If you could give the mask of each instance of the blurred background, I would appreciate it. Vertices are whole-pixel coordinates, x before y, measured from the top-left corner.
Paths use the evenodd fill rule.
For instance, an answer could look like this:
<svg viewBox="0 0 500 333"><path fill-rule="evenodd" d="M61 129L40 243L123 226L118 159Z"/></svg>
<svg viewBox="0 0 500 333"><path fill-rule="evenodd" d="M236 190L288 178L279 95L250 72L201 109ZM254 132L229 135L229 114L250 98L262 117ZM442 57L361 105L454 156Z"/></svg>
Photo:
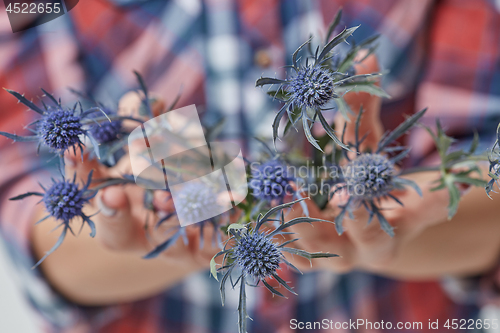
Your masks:
<svg viewBox="0 0 500 333"><path fill-rule="evenodd" d="M0 237L0 332L5 333L37 333L41 331L36 326L35 318L32 314L26 299L21 292L16 277L15 271L11 262L7 255L4 244Z"/></svg>
<svg viewBox="0 0 500 333"><path fill-rule="evenodd" d="M211 111L214 123L222 116L236 126L227 126L223 134L225 138L234 138L237 131L253 129L248 135L263 135L269 132L274 113L269 112L270 101L259 91L253 89L256 78L264 73L272 77L295 48L309 36L309 30L315 31L322 21L320 13L331 19L334 10L344 5L348 25L363 23L357 34L361 40L373 34L375 25L382 34L382 49L388 52L380 57L384 68L393 69L385 82L394 102L386 105L389 120L393 109L407 108L413 110L416 104L424 106L432 105L431 111L453 121L458 110L468 111L469 102L489 94L497 96L496 85L483 87L492 72L489 67L493 62L494 29L485 27L495 26L494 8L500 10L500 0L429 1L423 0L400 2L388 1L372 2L380 12L367 5L371 1L332 1L331 14L313 10L313 1L296 1L297 5L271 8L266 4L264 12L259 12L255 1L240 1L249 5L245 15L248 33L240 42L231 32L236 29L228 10L208 12L207 29L201 36L209 39L205 47L188 28L199 28L195 19L208 2L192 0L158 1L120 0L112 1L83 1L70 14L31 30L17 40L11 39L10 27L4 16L0 16L0 40L5 42L0 49L0 87L8 87L35 96L39 95L39 87L46 87L65 100L72 98L67 86L90 91L98 99L113 106L120 97L135 85L132 69L144 73L153 90L169 101L173 100L183 85L183 94L179 105L200 104ZM21 281L7 253L4 241L0 236L0 333L22 333L41 332L40 325L31 311L28 299L21 291ZM439 6L433 15L443 22L433 27L435 65L427 72L416 102L414 82L421 73L424 52L420 48L424 35L420 25L430 4ZM28 123L33 113L20 112L26 109L2 91L2 109L0 130L20 130L22 124ZM438 57L445 51L465 63L462 73L454 70L441 71L449 61ZM279 14L290 15L282 33L288 40L284 45L272 22ZM480 317L500 322L500 310L493 305L482 309ZM481 50L472 48L461 34L480 36L484 25L485 37L469 39L480 42ZM0 184L5 180L8 165L4 151ZM482 26L477 18L468 26L461 19L470 19L472 14L484 19ZM496 106L483 102L485 115ZM385 23L376 14L392 18ZM8 140L2 139L8 149L13 147ZM19 225L19 219L12 219L12 225ZM446 88L456 85L461 89L451 90ZM206 60L197 57L207 52ZM10 241L12 237L6 232L5 240ZM464 103L456 94L467 98ZM208 68L202 68L203 60ZM204 77L206 70L211 76ZM480 32L474 35L473 28ZM492 329L485 332L500 332ZM227 34L219 36L221 30Z"/></svg>

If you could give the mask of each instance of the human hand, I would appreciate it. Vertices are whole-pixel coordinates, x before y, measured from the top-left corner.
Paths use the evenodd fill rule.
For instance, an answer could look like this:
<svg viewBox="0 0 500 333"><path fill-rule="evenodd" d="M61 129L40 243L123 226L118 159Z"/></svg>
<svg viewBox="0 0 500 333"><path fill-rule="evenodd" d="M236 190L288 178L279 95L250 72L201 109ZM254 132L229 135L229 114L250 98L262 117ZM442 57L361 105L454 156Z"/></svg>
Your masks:
<svg viewBox="0 0 500 333"><path fill-rule="evenodd" d="M417 183L424 195L420 197L413 189L391 192L395 197L402 202L403 207L391 199L383 199L380 206L384 216L395 229L395 236L391 237L382 230L376 218L367 226L368 212L362 207L354 211L352 220L348 215L344 219L344 226L345 232L339 236L336 232L334 226L327 223L317 223L313 225L299 225L293 227L293 231L300 235L300 240L294 243L300 248L312 252L326 252L339 254L341 258L317 261L314 268L327 269L342 273L355 269L361 269L379 272L384 272L384 268L391 268L398 256L398 251L412 241L428 228L447 221L447 214L448 194L446 190L430 191L436 185L432 183L439 177L438 172L428 172L411 175L407 177ZM320 210L312 201L308 201L308 207L311 217L333 221L341 209L337 207L346 199L336 195L324 210ZM298 205L286 218L292 218L303 213ZM309 269L308 263L304 261L298 263L300 269Z"/></svg>
<svg viewBox="0 0 500 333"><path fill-rule="evenodd" d="M321 263L328 266L332 262L336 270L343 271L356 267L374 265L389 261L395 254L399 243L412 238L433 221L446 221L446 215L442 218L442 213L446 211L447 201L447 195L445 191L430 192L430 182L438 178L438 174L431 173L411 177L420 183L426 194L426 205L433 204L433 210L424 210L425 214L431 212L429 216L422 216L419 204L423 201L415 191L395 191L391 193L396 199L407 203L408 211L403 208L393 199L381 201L381 211L387 215L387 220L397 225L398 237L392 238L381 229L379 224L375 222L366 227L366 223L369 219L369 214L362 206L354 212L354 218L350 219L346 216L345 235L338 236L329 225L316 226L314 232L305 230L310 226L301 226L296 228L303 239L295 244L302 245L309 251L326 251L340 254L344 258ZM361 105L365 111L360 123L359 132L360 137L367 136L361 148L374 150L377 146L383 131L380 119L380 98L364 93L349 93L344 96L353 111L359 112ZM320 218L333 221L340 212L339 206L345 203L346 199L337 193L325 209L321 211L312 202L308 203L312 217ZM344 138L346 142L355 142L355 113L347 124L344 118L339 115L336 120L337 129L345 127L345 134ZM356 66L356 73L363 74L378 71L377 59L371 56ZM407 220L406 214L410 215L415 218L409 222L401 222ZM354 153L349 153L351 158L355 158ZM421 220L421 223L416 223L415 220Z"/></svg>
<svg viewBox="0 0 500 333"><path fill-rule="evenodd" d="M157 245L172 236L172 230L179 230L180 224L175 214L158 228L154 227L157 221L163 216L175 213L173 202L168 192L159 190L154 191L153 211L144 207L143 203L145 191L134 184L123 186L115 186L103 189L97 194L94 207L102 211L94 218L97 225L101 226L97 237L108 249L115 250L136 252L142 256L148 253ZM203 240L200 239L199 225L194 225L183 228L187 242L177 241L162 255L170 260L174 259L179 263L191 265L200 265L200 268L208 267L208 261L219 249L213 241L216 230L211 226L204 228ZM124 174L132 174L130 159L126 154L115 167L107 168L100 165L95 160L72 164L84 170L78 170L78 174L85 174L91 166L95 171L94 178L119 177ZM119 115L131 115L140 118L138 110L141 104L141 98L137 93L133 92L127 94L120 100ZM153 116L159 115L165 107L163 102L159 99L154 99L152 106ZM202 241L204 246L199 246ZM71 173L74 170L66 170ZM150 225L146 225L148 220Z"/></svg>

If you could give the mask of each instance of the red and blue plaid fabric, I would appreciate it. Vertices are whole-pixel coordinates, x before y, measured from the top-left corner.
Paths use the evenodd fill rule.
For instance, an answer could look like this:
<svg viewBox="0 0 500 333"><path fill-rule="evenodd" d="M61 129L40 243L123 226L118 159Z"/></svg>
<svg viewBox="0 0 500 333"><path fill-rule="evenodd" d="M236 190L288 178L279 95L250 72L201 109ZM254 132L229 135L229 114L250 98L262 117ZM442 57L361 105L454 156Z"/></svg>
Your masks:
<svg viewBox="0 0 500 333"><path fill-rule="evenodd" d="M382 34L378 55L382 69L389 71L382 83L393 98L384 102L382 114L385 127L390 128L401 122L404 116L424 107L430 107L424 121L431 125L438 116L449 133L465 142L477 130L486 144L491 144L500 115L500 2L492 0L324 0L320 1L278 0L172 0L166 1L112 0L86 0L79 3L68 15L24 32L11 34L4 7L0 11L0 86L24 92L30 99L40 95L39 87L43 87L70 102L74 100L67 87L87 91L109 106L116 106L120 96L136 86L132 70L142 73L150 89L169 102L182 90L180 106L194 103L205 110L205 121L209 123L224 117L228 121L222 136L228 140L237 140L249 153L253 147L251 136L270 136L272 119L278 106L254 86L257 77L282 74L292 51L312 34L321 34L341 5L344 10L342 26L361 25L354 36L357 42L376 33ZM327 319L340 322L359 319L375 322L422 322L425 332L428 321L478 317L480 299L496 299L493 291L500 280L497 274L477 278L472 293L459 295L445 292L444 281L402 282L359 272L339 275L329 272L313 272L299 276L288 272L287 280L291 280L299 295L285 300L273 298L260 287L249 292L250 332L291 332L290 319L307 322ZM136 302L106 307L83 307L66 301L47 284L39 270L30 270L33 263L29 242L32 219L31 212L7 202L0 209L0 228L27 294L48 332L173 332L235 332L236 326L237 293L228 292L225 307L221 307L217 282L204 272L190 276L185 281L157 296ZM41 158L31 155L35 148L25 144L11 145L8 139L0 138L2 163L0 201L38 185L30 173L42 166ZM0 130L21 133L32 115L3 90L0 94ZM408 139L411 146L413 163L421 163L434 150L430 138L417 130Z"/></svg>

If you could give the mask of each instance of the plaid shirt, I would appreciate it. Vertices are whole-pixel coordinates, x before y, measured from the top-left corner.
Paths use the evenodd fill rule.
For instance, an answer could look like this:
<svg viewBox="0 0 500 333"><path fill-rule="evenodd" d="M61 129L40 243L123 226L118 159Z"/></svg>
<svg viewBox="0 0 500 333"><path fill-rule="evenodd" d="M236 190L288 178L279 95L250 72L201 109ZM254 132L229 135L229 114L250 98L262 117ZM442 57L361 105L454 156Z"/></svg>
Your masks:
<svg viewBox="0 0 500 333"><path fill-rule="evenodd" d="M194 103L206 109L205 120L209 123L224 117L228 120L222 137L239 141L248 152L252 150L249 138L257 135L270 136L272 119L278 106L253 86L260 75L283 75L282 67L290 61L290 54L311 34L322 34L339 6L344 7L343 26L361 25L354 36L358 42L376 32L382 34L378 55L382 68L391 70L382 83L393 99L384 102L382 114L385 128L393 128L404 116L428 105L429 110L424 120L431 124L437 115L451 135L466 141L475 127L490 144L500 115L500 5L498 1L489 0L356 0L290 1L270 0L173 0L169 1L109 0L81 1L67 16L21 33L12 34L5 18L0 23L0 86L23 92L30 98L40 95L39 87L44 87L67 101L74 100L65 88L70 87L91 92L97 99L114 106L122 94L136 86L132 70L141 71L150 89L169 102L182 90L180 106ZM470 292L463 293L456 280L422 282L402 282L359 272L340 275L329 272L314 272L298 276L285 270L286 280L292 281L299 295L285 300L271 297L262 287L247 291L251 332L291 332L290 319L306 322L327 319L339 322L360 319L376 322L422 322L426 332L428 321L477 318L481 300L496 296L493 291L500 278L497 273L469 280ZM237 292L228 292L225 308L221 306L217 282L204 272L190 276L180 284L155 297L131 303L107 307L83 307L67 302L47 285L39 270L29 270L33 263L29 241L32 219L30 210L19 210L21 206L11 203L0 206L1 229L27 295L41 317L43 326L50 332L236 332ZM11 145L8 139L0 138L2 162L0 201L36 186L31 172L40 167L40 160L31 155L32 147L21 144ZM0 130L20 133L32 116L6 92L0 92ZM432 151L433 143L417 129L408 139L413 148L413 163L422 162ZM30 208L36 199L22 205ZM337 331L355 331L349 327ZM7 17L2 7L0 17Z"/></svg>

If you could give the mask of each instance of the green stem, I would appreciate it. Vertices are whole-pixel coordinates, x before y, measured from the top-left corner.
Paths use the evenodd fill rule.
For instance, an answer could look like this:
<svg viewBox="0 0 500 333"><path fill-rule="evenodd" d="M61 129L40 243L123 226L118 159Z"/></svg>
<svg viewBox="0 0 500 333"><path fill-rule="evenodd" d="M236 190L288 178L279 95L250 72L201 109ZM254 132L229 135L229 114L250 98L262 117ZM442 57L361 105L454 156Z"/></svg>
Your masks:
<svg viewBox="0 0 500 333"><path fill-rule="evenodd" d="M420 172L442 171L440 173L445 174L447 169L451 168L457 164L468 161L488 161L488 157L483 154L482 155L478 155L472 156L454 161L447 164L446 165L434 166L415 167L407 169L402 171L401 175L405 175Z"/></svg>

